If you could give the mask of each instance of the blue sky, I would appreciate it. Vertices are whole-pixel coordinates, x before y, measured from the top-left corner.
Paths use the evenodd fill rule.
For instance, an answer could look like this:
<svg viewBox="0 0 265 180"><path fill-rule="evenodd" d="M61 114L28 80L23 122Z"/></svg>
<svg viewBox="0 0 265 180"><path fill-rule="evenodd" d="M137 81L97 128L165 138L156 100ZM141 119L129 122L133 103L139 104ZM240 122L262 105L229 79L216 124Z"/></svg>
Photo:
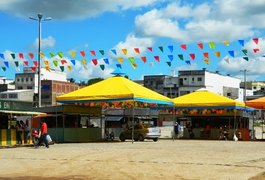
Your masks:
<svg viewBox="0 0 265 180"><path fill-rule="evenodd" d="M51 21L42 22L42 46L41 50L45 55L42 59L42 67L46 66L60 70L63 65L68 78L74 78L77 82L99 77L104 78L111 76L111 72L117 68L117 64L121 65L122 71L126 73L130 79L137 80L142 79L144 75L151 75L158 74L171 75L173 71L205 68L211 71L218 71L222 74L230 74L242 79L243 75L240 70L247 69L247 80L265 80L265 56L265 42L263 37L265 32L265 0L217 0L213 1L199 0L195 1L185 0L133 0L110 0L106 1L100 0L42 0L37 3L33 0L0 0L0 20L1 24L0 33L0 53L4 55L4 59L0 57L0 75L13 79L16 73L21 73L24 66L24 61L28 61L29 66L33 66L33 61L37 61L38 22L27 18L41 13L46 17L52 17ZM242 58L247 56L241 51L247 49L248 62ZM34 59L29 58L28 53L34 53ZM203 43L203 50L198 47L198 43ZM76 57L71 56L69 52L76 52ZM185 44L187 47L187 51L180 47ZM81 56L80 51L85 51L85 57ZM209 58L204 57L203 53L209 53ZM141 52L137 54L134 48L138 48ZM258 43L253 42L253 38L258 38ZM224 45L224 41L229 41L229 46ZM235 55L233 56L227 52L232 50ZM24 58L19 58L19 53L23 53ZM240 45L239 40L243 40L244 46ZM98 51L104 49L104 56ZM62 52L62 58L55 54ZM9 55L15 53L15 60ZM146 57L147 61L143 62L141 57ZM209 46L210 42L214 42L214 47ZM220 52L220 57L216 56L215 52ZM97 65L93 65L93 59L97 61ZM58 66L54 65L53 61L58 61ZM92 55L90 51L95 51L96 56ZM6 67L5 62L9 62L9 68ZM127 49L127 54L124 54L123 49ZM194 61L190 54L195 54ZM183 61L178 57L183 54ZM113 54L112 50L116 50L117 54ZM152 46L152 52L147 48ZM259 49L255 54L253 49ZM51 57L51 52L57 56ZM159 62L154 57L159 56ZM16 67L15 61L20 64ZM204 61L208 59L209 65ZM104 59L108 59L108 65ZM122 62L117 60L123 58ZM61 60L66 60L63 64ZM71 60L75 60L73 65ZM86 60L86 64L81 60ZM48 61L48 65L43 62ZM5 72L2 67L6 68Z"/></svg>

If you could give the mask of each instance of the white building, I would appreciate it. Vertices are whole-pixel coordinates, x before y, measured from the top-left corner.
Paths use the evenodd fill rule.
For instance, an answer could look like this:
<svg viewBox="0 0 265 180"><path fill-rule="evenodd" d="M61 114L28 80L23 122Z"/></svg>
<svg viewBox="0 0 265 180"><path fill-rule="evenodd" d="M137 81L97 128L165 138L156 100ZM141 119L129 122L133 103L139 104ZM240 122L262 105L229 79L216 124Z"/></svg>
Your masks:
<svg viewBox="0 0 265 180"><path fill-rule="evenodd" d="M21 89L33 89L34 91L34 93L38 93L38 73L32 70L33 69L29 67L25 67L23 70L23 73L17 73L15 76L15 88L20 90ZM41 68L41 80L52 80L64 82L68 82L67 81L66 73L64 72L53 70L48 71L44 68Z"/></svg>
<svg viewBox="0 0 265 180"><path fill-rule="evenodd" d="M231 77L230 75L223 75L218 72L212 72L208 71L205 69L201 70L191 70L179 71L179 96L193 92L199 89L203 88L221 95L234 99L242 99L238 96L240 96L239 90L240 88L240 84L241 80L240 79L235 77Z"/></svg>
<svg viewBox="0 0 265 180"><path fill-rule="evenodd" d="M7 78L3 76L0 76L0 92L10 90L14 90L15 88L15 86L13 82L15 81L10 79L5 79Z"/></svg>
<svg viewBox="0 0 265 180"><path fill-rule="evenodd" d="M20 101L29 102L33 102L33 98L34 92L33 90L10 90L8 91L0 92L0 99L3 100Z"/></svg>

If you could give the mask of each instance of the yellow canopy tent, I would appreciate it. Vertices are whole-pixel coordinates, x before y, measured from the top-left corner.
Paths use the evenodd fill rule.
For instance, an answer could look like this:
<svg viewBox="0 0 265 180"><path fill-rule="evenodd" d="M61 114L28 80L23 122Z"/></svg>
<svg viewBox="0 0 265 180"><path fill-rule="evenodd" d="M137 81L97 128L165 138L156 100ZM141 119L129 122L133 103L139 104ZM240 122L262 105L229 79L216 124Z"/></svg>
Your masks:
<svg viewBox="0 0 265 180"><path fill-rule="evenodd" d="M258 98L253 100L246 101L246 105L257 109L265 109L265 97L260 97L262 98Z"/></svg>
<svg viewBox="0 0 265 180"><path fill-rule="evenodd" d="M174 105L171 99L167 97L149 89L142 86L128 79L121 76L115 76L102 81L97 83L75 91L56 97L56 100L61 103L65 103L88 102L106 102L129 101L135 101L147 103L159 104L163 104Z"/></svg>

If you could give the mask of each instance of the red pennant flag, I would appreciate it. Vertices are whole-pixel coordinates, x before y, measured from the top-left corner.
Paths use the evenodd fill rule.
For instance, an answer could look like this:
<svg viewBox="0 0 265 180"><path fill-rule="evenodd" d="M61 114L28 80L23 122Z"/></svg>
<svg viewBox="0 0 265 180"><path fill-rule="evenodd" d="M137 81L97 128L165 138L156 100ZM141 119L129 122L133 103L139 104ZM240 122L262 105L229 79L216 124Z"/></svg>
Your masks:
<svg viewBox="0 0 265 180"><path fill-rule="evenodd" d="M92 59L93 64L95 65L99 64L98 63L97 59Z"/></svg>
<svg viewBox="0 0 265 180"><path fill-rule="evenodd" d="M204 54L203 52L204 57L208 59L209 59L209 55L206 51Z"/></svg>
<svg viewBox="0 0 265 180"><path fill-rule="evenodd" d="M140 54L140 52L139 48L134 48L135 52L139 54Z"/></svg>
<svg viewBox="0 0 265 180"><path fill-rule="evenodd" d="M35 72L36 72L37 68L35 67L31 67L32 71Z"/></svg>
<svg viewBox="0 0 265 180"><path fill-rule="evenodd" d="M181 47L182 49L187 50L187 45L186 44L182 44Z"/></svg>
<svg viewBox="0 0 265 180"><path fill-rule="evenodd" d="M154 56L155 60L159 62L160 62L160 60L159 56Z"/></svg>
<svg viewBox="0 0 265 180"><path fill-rule="evenodd" d="M195 58L195 54L190 54L191 59L194 60Z"/></svg>
<svg viewBox="0 0 265 180"><path fill-rule="evenodd" d="M96 56L96 54L94 50L91 50L90 53L94 56Z"/></svg>
<svg viewBox="0 0 265 180"><path fill-rule="evenodd" d="M144 55L143 57L141 57L142 60L145 64L147 60L147 59Z"/></svg>
<svg viewBox="0 0 265 180"><path fill-rule="evenodd" d="M148 50L152 52L152 47L147 47Z"/></svg>
<svg viewBox="0 0 265 180"><path fill-rule="evenodd" d="M81 56L84 57L85 57L85 51L80 51Z"/></svg>
<svg viewBox="0 0 265 180"><path fill-rule="evenodd" d="M66 63L67 63L67 61L63 59L61 61L62 66L63 65Z"/></svg>
<svg viewBox="0 0 265 180"><path fill-rule="evenodd" d="M28 66L28 61L24 61L25 66Z"/></svg>
<svg viewBox="0 0 265 180"><path fill-rule="evenodd" d="M32 53L30 53L28 54L31 59L34 59L34 54Z"/></svg>
<svg viewBox="0 0 265 180"><path fill-rule="evenodd" d="M38 62L37 61L33 61L34 66L37 67L38 66Z"/></svg>
<svg viewBox="0 0 265 180"><path fill-rule="evenodd" d="M19 53L19 58L24 59L24 57L23 53Z"/></svg>
<svg viewBox="0 0 265 180"><path fill-rule="evenodd" d="M203 49L203 43L198 43L198 47L201 49Z"/></svg>
<svg viewBox="0 0 265 180"><path fill-rule="evenodd" d="M253 49L254 53L256 53L260 50L258 48L254 48L256 49Z"/></svg>
<svg viewBox="0 0 265 180"><path fill-rule="evenodd" d="M253 38L253 40L257 45L259 41L259 39L257 38Z"/></svg>

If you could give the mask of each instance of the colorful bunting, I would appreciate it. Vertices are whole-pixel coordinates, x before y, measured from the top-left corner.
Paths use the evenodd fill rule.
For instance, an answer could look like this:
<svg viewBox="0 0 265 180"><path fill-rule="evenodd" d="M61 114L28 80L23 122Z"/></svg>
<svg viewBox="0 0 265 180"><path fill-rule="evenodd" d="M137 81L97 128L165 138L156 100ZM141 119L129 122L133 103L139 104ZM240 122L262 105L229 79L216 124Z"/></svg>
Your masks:
<svg viewBox="0 0 265 180"><path fill-rule="evenodd" d="M85 57L85 51L80 51L81 56L84 57Z"/></svg>
<svg viewBox="0 0 265 180"><path fill-rule="evenodd" d="M134 51L138 54L140 54L140 52L139 48L134 48Z"/></svg>
<svg viewBox="0 0 265 180"><path fill-rule="evenodd" d="M161 46L157 47L159 48L162 53L163 51L163 47Z"/></svg>
<svg viewBox="0 0 265 180"><path fill-rule="evenodd" d="M44 63L45 66L49 66L49 61L45 60Z"/></svg>
<svg viewBox="0 0 265 180"><path fill-rule="evenodd" d="M66 60L62 59L61 62L62 65L66 64L68 62Z"/></svg>
<svg viewBox="0 0 265 180"><path fill-rule="evenodd" d="M20 66L19 65L19 62L17 61L14 62L16 67Z"/></svg>
<svg viewBox="0 0 265 180"><path fill-rule="evenodd" d="M122 68L121 64L116 64L116 66L117 68L122 69Z"/></svg>
<svg viewBox="0 0 265 180"><path fill-rule="evenodd" d="M58 65L58 61L56 60L54 60L53 63L55 66L56 68Z"/></svg>
<svg viewBox="0 0 265 180"><path fill-rule="evenodd" d="M132 66L135 70L137 66L137 64L136 63L132 63Z"/></svg>
<svg viewBox="0 0 265 180"><path fill-rule="evenodd" d="M147 47L147 48L151 53L152 51L152 47Z"/></svg>
<svg viewBox="0 0 265 180"><path fill-rule="evenodd" d="M59 52L57 53L60 58L64 58L62 57L64 56L62 52Z"/></svg>
<svg viewBox="0 0 265 180"><path fill-rule="evenodd" d="M143 57L141 57L142 60L145 64L147 60L147 59L144 55Z"/></svg>
<svg viewBox="0 0 265 180"><path fill-rule="evenodd" d="M104 50L99 50L100 54L103 55L105 54Z"/></svg>
<svg viewBox="0 0 265 180"><path fill-rule="evenodd" d="M96 56L96 52L93 50L91 50L90 53L94 56Z"/></svg>
<svg viewBox="0 0 265 180"><path fill-rule="evenodd" d="M2 70L5 71L6 71L6 67L2 67Z"/></svg>
<svg viewBox="0 0 265 180"><path fill-rule="evenodd" d="M199 43L197 44L200 49L203 49L203 43Z"/></svg>
<svg viewBox="0 0 265 180"><path fill-rule="evenodd" d="M191 53L193 54L189 54L192 60L196 59L195 58L195 54Z"/></svg>
<svg viewBox="0 0 265 180"><path fill-rule="evenodd" d="M27 65L28 67L28 61L23 61L26 67Z"/></svg>
<svg viewBox="0 0 265 180"><path fill-rule="evenodd" d="M215 43L213 42L209 42L209 46L211 49L215 49Z"/></svg>
<svg viewBox="0 0 265 180"><path fill-rule="evenodd" d="M225 61L229 64L230 63L230 59L228 58L226 58Z"/></svg>
<svg viewBox="0 0 265 180"><path fill-rule="evenodd" d="M178 54L179 59L184 60L183 54Z"/></svg>
<svg viewBox="0 0 265 180"><path fill-rule="evenodd" d="M76 57L76 53L73 49L72 51L69 52L71 53L69 53L72 58L75 58Z"/></svg>
<svg viewBox="0 0 265 180"><path fill-rule="evenodd" d="M50 52L49 51L50 57L54 57L56 55L52 52Z"/></svg>
<svg viewBox="0 0 265 180"><path fill-rule="evenodd" d="M132 64L136 62L135 61L134 57L130 57L128 58L129 60Z"/></svg>
<svg viewBox="0 0 265 180"><path fill-rule="evenodd" d="M216 57L220 58L221 55L220 52L216 51L215 53Z"/></svg>
<svg viewBox="0 0 265 180"><path fill-rule="evenodd" d="M187 45L186 44L182 44L181 47L182 49L187 50Z"/></svg>
<svg viewBox="0 0 265 180"><path fill-rule="evenodd" d="M203 55L206 59L209 59L209 54L206 52L204 52Z"/></svg>
<svg viewBox="0 0 265 180"><path fill-rule="evenodd" d="M154 56L154 59L158 62L160 62L160 60L159 56Z"/></svg>
<svg viewBox="0 0 265 180"><path fill-rule="evenodd" d="M235 57L234 52L235 51L231 50L227 52L229 53L229 55L233 57Z"/></svg>
<svg viewBox="0 0 265 180"><path fill-rule="evenodd" d="M31 67L32 71L35 72L37 71L37 67Z"/></svg>
<svg viewBox="0 0 265 180"><path fill-rule="evenodd" d="M124 60L122 57L118 57L117 59L120 64L122 64Z"/></svg>
<svg viewBox="0 0 265 180"><path fill-rule="evenodd" d="M229 46L229 41L228 40L224 40L223 43L227 46Z"/></svg>
<svg viewBox="0 0 265 180"><path fill-rule="evenodd" d="M171 53L173 53L173 45L169 45L168 48Z"/></svg>
<svg viewBox="0 0 265 180"><path fill-rule="evenodd" d="M256 45L257 44L259 43L259 39L258 38L254 38L252 39Z"/></svg>
<svg viewBox="0 0 265 180"><path fill-rule="evenodd" d="M84 59L81 60L81 61L83 65L87 65L87 61Z"/></svg>
<svg viewBox="0 0 265 180"><path fill-rule="evenodd" d="M169 65L167 66L171 66L171 62L165 62Z"/></svg>
<svg viewBox="0 0 265 180"><path fill-rule="evenodd" d="M20 59L24 59L24 54L23 53L19 53L19 57Z"/></svg>
<svg viewBox="0 0 265 180"><path fill-rule="evenodd" d="M5 59L4 54L2 53L0 53L0 58Z"/></svg>
<svg viewBox="0 0 265 180"><path fill-rule="evenodd" d="M76 63L74 59L72 59L71 62L74 66Z"/></svg>
<svg viewBox="0 0 265 180"><path fill-rule="evenodd" d="M43 52L40 52L40 57L43 58L45 56Z"/></svg>
<svg viewBox="0 0 265 180"><path fill-rule="evenodd" d="M71 66L67 66L68 71L72 71L72 67Z"/></svg>
<svg viewBox="0 0 265 180"><path fill-rule="evenodd" d="M92 59L93 64L95 65L99 64L98 63L97 59Z"/></svg>
<svg viewBox="0 0 265 180"><path fill-rule="evenodd" d="M242 51L247 57L247 49L243 49Z"/></svg>
<svg viewBox="0 0 265 180"><path fill-rule="evenodd" d="M100 65L101 70L104 70L105 69L105 65L101 64L103 65Z"/></svg>
<svg viewBox="0 0 265 180"><path fill-rule="evenodd" d="M117 53L115 49L113 49L111 50L114 55L117 55Z"/></svg>
<svg viewBox="0 0 265 180"><path fill-rule="evenodd" d="M103 61L104 59L105 64L109 64L109 62L108 58L104 58Z"/></svg>
<svg viewBox="0 0 265 180"><path fill-rule="evenodd" d="M64 72L64 66L60 66L61 71Z"/></svg>
<svg viewBox="0 0 265 180"><path fill-rule="evenodd" d="M38 67L38 62L37 61L33 61L34 66L37 67Z"/></svg>
<svg viewBox="0 0 265 180"><path fill-rule="evenodd" d="M126 55L127 53L127 49L122 49L123 54Z"/></svg>
<svg viewBox="0 0 265 180"><path fill-rule="evenodd" d="M172 55L168 55L169 60L172 61L173 61L174 56Z"/></svg>
<svg viewBox="0 0 265 180"><path fill-rule="evenodd" d="M259 52L259 48L254 48L253 51L255 53Z"/></svg>
<svg viewBox="0 0 265 180"><path fill-rule="evenodd" d="M210 63L209 59L205 59L204 61L208 66Z"/></svg>
<svg viewBox="0 0 265 180"><path fill-rule="evenodd" d="M186 64L191 65L191 62L189 61L185 61Z"/></svg>
<svg viewBox="0 0 265 180"><path fill-rule="evenodd" d="M5 66L8 68L9 68L9 62L8 61L4 61Z"/></svg>
<svg viewBox="0 0 265 180"><path fill-rule="evenodd" d="M10 54L13 59L15 59L15 53L12 53Z"/></svg>
<svg viewBox="0 0 265 180"><path fill-rule="evenodd" d="M243 48L244 44L244 40L238 40L239 43Z"/></svg>
<svg viewBox="0 0 265 180"><path fill-rule="evenodd" d="M248 57L243 57L243 60L244 58L247 62L249 59Z"/></svg>

